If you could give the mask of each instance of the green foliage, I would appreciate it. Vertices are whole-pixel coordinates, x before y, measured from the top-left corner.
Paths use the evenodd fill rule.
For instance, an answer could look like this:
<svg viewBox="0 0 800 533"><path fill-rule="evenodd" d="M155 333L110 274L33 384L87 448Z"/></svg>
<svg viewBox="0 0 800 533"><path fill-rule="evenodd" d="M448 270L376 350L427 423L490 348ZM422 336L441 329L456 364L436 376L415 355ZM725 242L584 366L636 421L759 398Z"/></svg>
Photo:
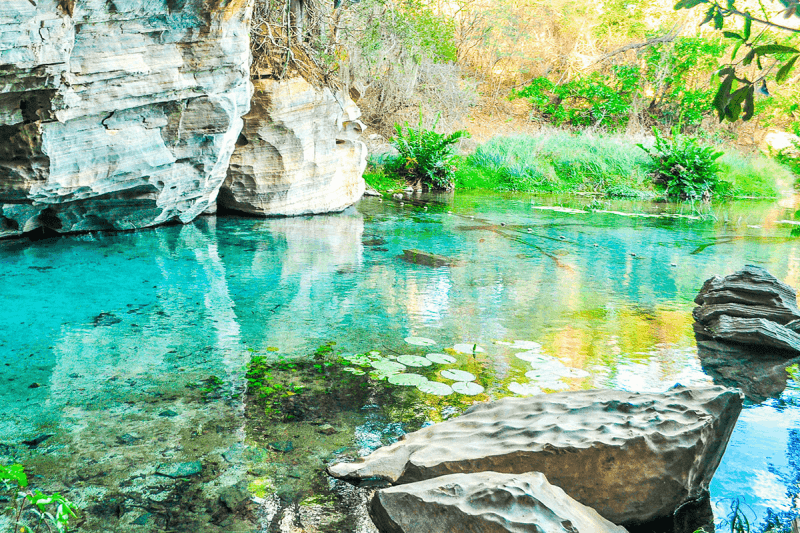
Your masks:
<svg viewBox="0 0 800 533"><path fill-rule="evenodd" d="M534 108L557 125L568 123L575 126L602 125L614 127L624 126L627 122L634 93L639 83L640 73L637 65L616 65L611 68L611 75L607 76L598 71L585 75L578 76L563 84L554 84L544 77L536 78L521 90L512 92L512 97L523 97L528 99Z"/></svg>
<svg viewBox="0 0 800 533"><path fill-rule="evenodd" d="M760 4L762 13L759 19L748 11L741 11L735 5L735 0L726 0L724 7L715 0L680 0L674 5L675 9L691 9L700 5L707 9L705 17L701 24L710 24L734 45L729 64L718 72L721 81L714 97L713 104L720 121L726 120L732 122L739 120L747 121L754 116L756 85L761 81L761 90L767 94L766 78L774 76L774 83L781 84L788 79L800 56L800 49L790 45L791 38L774 39L770 33L764 31L752 33L753 21L772 29L789 34L800 34L800 30L772 21L764 6ZM785 9L781 10L784 19L800 16L797 0L780 0ZM725 19L732 16L740 17L743 22L741 31L725 30ZM737 60L737 52L746 50L744 56Z"/></svg>
<svg viewBox="0 0 800 533"><path fill-rule="evenodd" d="M666 186L666 196L685 199L710 198L719 180L717 175L719 168L717 161L723 154L708 146L701 146L695 138L680 135L677 131L673 131L673 139L667 139L661 136L654 127L655 144L652 149L646 147L642 144L637 145L652 158L652 171L655 178L655 182Z"/></svg>
<svg viewBox="0 0 800 533"><path fill-rule="evenodd" d="M24 472L23 466L19 464L15 464L8 466L0 465L0 483L4 492L9 493L12 503L2 511L12 517L14 527L13 532L43 531L65 533L68 529L69 518L76 516L76 508L74 504L57 492L50 494L45 494L38 490L29 490L27 477Z"/></svg>
<svg viewBox="0 0 800 533"><path fill-rule="evenodd" d="M434 122L433 126L429 129L424 128L421 115L418 128L411 128L406 122L404 131L399 125L395 124L396 133L391 142L394 147L399 151L399 155L390 162L387 166L390 170L409 181L425 185L433 189L448 190L453 188L456 168L454 164L455 152L455 144L460 138L469 137L469 133L465 131L457 131L449 135L434 132L439 116Z"/></svg>
<svg viewBox="0 0 800 533"><path fill-rule="evenodd" d="M719 175L724 176L726 182L731 184L730 194L737 196L752 197L777 197L780 193L777 183L783 183L785 188L791 187L795 182L797 178L792 172L790 166L783 164L779 160L770 158L760 154L745 155L729 149L718 161L720 170Z"/></svg>

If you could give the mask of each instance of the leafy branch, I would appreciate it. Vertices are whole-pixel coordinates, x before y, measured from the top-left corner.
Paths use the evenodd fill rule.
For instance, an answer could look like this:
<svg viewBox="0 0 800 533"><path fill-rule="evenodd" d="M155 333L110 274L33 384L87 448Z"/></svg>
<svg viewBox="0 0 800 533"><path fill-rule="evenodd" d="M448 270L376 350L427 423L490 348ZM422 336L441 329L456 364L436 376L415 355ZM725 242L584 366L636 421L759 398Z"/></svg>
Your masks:
<svg viewBox="0 0 800 533"><path fill-rule="evenodd" d="M28 481L22 465L18 464L7 466L0 465L0 483L5 490L13 493L13 504L1 510L13 517L13 533L41 530L42 526L50 533L65 533L68 528L69 519L76 516L74 504L58 493L45 494L37 490L27 489Z"/></svg>
<svg viewBox="0 0 800 533"><path fill-rule="evenodd" d="M766 83L767 78L777 66L774 78L775 83L780 84L787 80L800 56L800 49L780 43L758 44L765 31L752 38L752 26L754 22L770 28L800 35L800 29L776 23L770 20L764 8L764 18L754 17L751 13L738 10L734 4L735 0L728 0L725 7L713 0L680 0L675 4L674 9L691 9L702 4L709 6L701 25L712 24L715 29L721 31L726 38L736 41L729 65L719 70L717 74L721 82L713 101L713 105L720 121L726 120L734 122L740 119L746 121L753 117L755 106L754 101L756 90L755 86L760 82L762 86L757 90L768 97L769 93ZM793 16L800 18L799 0L779 0L784 7L781 12L785 20ZM744 17L743 31L739 32L724 29L725 19L732 16ZM753 77L743 72L745 67L750 67L754 61L761 74ZM740 61L733 62L742 45L749 50ZM772 63L766 69L763 63L764 59L773 59Z"/></svg>

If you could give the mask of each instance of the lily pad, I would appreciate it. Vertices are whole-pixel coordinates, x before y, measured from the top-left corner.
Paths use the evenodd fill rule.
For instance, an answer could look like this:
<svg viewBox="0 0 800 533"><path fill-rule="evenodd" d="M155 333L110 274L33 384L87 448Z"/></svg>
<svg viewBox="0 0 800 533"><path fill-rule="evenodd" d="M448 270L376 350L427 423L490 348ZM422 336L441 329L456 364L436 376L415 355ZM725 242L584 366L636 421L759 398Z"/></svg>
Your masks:
<svg viewBox="0 0 800 533"><path fill-rule="evenodd" d="M452 389L456 392L462 394L472 396L480 394L484 392L484 387L476 383L472 382L466 382L458 381L452 385Z"/></svg>
<svg viewBox="0 0 800 533"><path fill-rule="evenodd" d="M433 381L427 381L417 386L417 389L425 393L440 396L445 396L453 393L453 389L448 385L444 383Z"/></svg>
<svg viewBox="0 0 800 533"><path fill-rule="evenodd" d="M480 353L485 351L483 348L474 343L460 343L462 344L457 344L452 348L457 352L469 354L472 353Z"/></svg>
<svg viewBox="0 0 800 533"><path fill-rule="evenodd" d="M557 391L565 390L569 388L569 385L562 381L558 380L551 380L547 381L537 382L538 386L543 389Z"/></svg>
<svg viewBox="0 0 800 533"><path fill-rule="evenodd" d="M417 367L421 367L430 366L432 363L428 358L414 355L402 355L397 357L398 362L408 366Z"/></svg>
<svg viewBox="0 0 800 533"><path fill-rule="evenodd" d="M394 371L373 370L373 371L369 373L369 377L376 380L383 380L388 378L399 373L400 372Z"/></svg>
<svg viewBox="0 0 800 533"><path fill-rule="evenodd" d="M426 355L426 358L430 360L431 362L441 364L451 364L456 362L457 360L456 358L450 355L441 353L432 353Z"/></svg>
<svg viewBox="0 0 800 533"><path fill-rule="evenodd" d="M369 352L369 355L380 355L381 352L374 350Z"/></svg>
<svg viewBox="0 0 800 533"><path fill-rule="evenodd" d="M353 364L364 366L370 365L372 361L370 358L364 355L352 354L342 356L341 358Z"/></svg>
<svg viewBox="0 0 800 533"><path fill-rule="evenodd" d="M495 343L500 345L507 346L513 349L528 350L537 350L541 349L541 344L534 341L518 340L513 341L515 342L499 341L494 341Z"/></svg>
<svg viewBox="0 0 800 533"><path fill-rule="evenodd" d="M507 387L509 391L520 395L527 396L541 394L542 390L537 386L530 384L522 384L515 382L511 382Z"/></svg>
<svg viewBox="0 0 800 533"><path fill-rule="evenodd" d="M416 337L410 336L412 337L407 337L403 340L409 344L420 346L431 346L436 344L436 341L428 338L420 337Z"/></svg>
<svg viewBox="0 0 800 533"><path fill-rule="evenodd" d="M429 380L423 376L418 374L410 373L397 373L399 374L394 374L388 377L388 381L393 384L397 385L406 386L412 386L417 387L422 384Z"/></svg>
<svg viewBox="0 0 800 533"><path fill-rule="evenodd" d="M589 376L590 374L586 371L582 369L567 368L568 374L563 377L574 378L584 378Z"/></svg>
<svg viewBox="0 0 800 533"><path fill-rule="evenodd" d="M341 369L343 370L342 371L351 373L355 375L364 375L365 373L363 370L351 367L345 367Z"/></svg>
<svg viewBox="0 0 800 533"><path fill-rule="evenodd" d="M539 362L543 361L552 360L552 357L544 354L537 350L532 350L528 351L522 352L514 354L516 357L522 360L530 362Z"/></svg>
<svg viewBox="0 0 800 533"><path fill-rule="evenodd" d="M441 376L447 379L464 382L473 381L476 377L472 373L460 370L454 369L449 369L441 372Z"/></svg>
<svg viewBox="0 0 800 533"><path fill-rule="evenodd" d="M381 372L389 374L401 372L405 370L406 366L400 363L386 359L381 360L372 362L371 365L373 368Z"/></svg>

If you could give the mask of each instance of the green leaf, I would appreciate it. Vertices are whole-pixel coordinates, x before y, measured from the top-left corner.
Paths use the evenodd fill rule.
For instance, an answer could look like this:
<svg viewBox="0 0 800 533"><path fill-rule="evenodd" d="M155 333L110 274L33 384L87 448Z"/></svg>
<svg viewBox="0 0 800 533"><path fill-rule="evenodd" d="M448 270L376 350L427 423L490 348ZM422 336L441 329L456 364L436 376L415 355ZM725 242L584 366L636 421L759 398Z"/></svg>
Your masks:
<svg viewBox="0 0 800 533"><path fill-rule="evenodd" d="M24 472L23 466L19 464L14 464L7 467L0 465L0 480L6 480L15 482L21 488L25 488L28 484L27 478Z"/></svg>
<svg viewBox="0 0 800 533"><path fill-rule="evenodd" d="M738 42L734 47L731 56L731 61L733 61L737 54L740 47L743 43L744 42Z"/></svg>
<svg viewBox="0 0 800 533"><path fill-rule="evenodd" d="M752 85L747 85L740 88L733 92L730 96L730 100L731 104L735 105L739 105L744 101L749 90Z"/></svg>
<svg viewBox="0 0 800 533"><path fill-rule="evenodd" d="M744 101L744 108L742 118L743 121L748 121L753 117L754 113L754 86L750 84L747 95Z"/></svg>
<svg viewBox="0 0 800 533"><path fill-rule="evenodd" d="M714 16L714 28L718 30L722 30L724 23L724 19L722 14L720 10L717 10L717 11Z"/></svg>
<svg viewBox="0 0 800 533"><path fill-rule="evenodd" d="M749 13L745 13L745 17L744 30L743 40L745 41L749 40L751 34L752 18Z"/></svg>
<svg viewBox="0 0 800 533"><path fill-rule="evenodd" d="M800 50L789 46L774 44L769 45L765 45L756 47L752 50L759 56L767 55L771 55L777 53L800 53Z"/></svg>
<svg viewBox="0 0 800 533"><path fill-rule="evenodd" d="M742 36L735 32L729 31L724 31L723 34L726 38L741 40L745 40L742 37Z"/></svg>
<svg viewBox="0 0 800 533"><path fill-rule="evenodd" d="M734 74L729 74L721 83L719 88L713 100L713 106L717 112L719 121L721 121L725 118L727 105L730 98L730 92L734 78Z"/></svg>
<svg viewBox="0 0 800 533"><path fill-rule="evenodd" d="M712 20L716 11L717 7L712 5L708 10L706 13L705 17L703 20L700 24L701 26L704 25Z"/></svg>
<svg viewBox="0 0 800 533"><path fill-rule="evenodd" d="M751 64L753 59L754 58L756 53L754 49L751 49L745 57L744 57L742 62L743 66L747 66Z"/></svg>
<svg viewBox="0 0 800 533"><path fill-rule="evenodd" d="M800 55L795 55L784 64L778 71L776 75L776 82L780 84L787 78L793 67L795 63L800 57Z"/></svg>

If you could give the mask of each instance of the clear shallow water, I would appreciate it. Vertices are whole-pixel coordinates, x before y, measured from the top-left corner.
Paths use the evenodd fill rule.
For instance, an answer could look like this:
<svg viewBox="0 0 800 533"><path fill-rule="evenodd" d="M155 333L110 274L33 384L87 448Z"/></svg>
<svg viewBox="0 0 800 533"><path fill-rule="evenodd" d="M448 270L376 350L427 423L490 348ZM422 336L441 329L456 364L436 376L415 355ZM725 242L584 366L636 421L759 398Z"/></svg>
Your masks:
<svg viewBox="0 0 800 533"><path fill-rule="evenodd" d="M252 461L282 462L269 454L246 463L228 459L238 448L265 450L244 416L244 368L253 353L303 359L322 343L333 341L339 354L376 350L386 354L439 352L458 343L477 344L486 351L477 356L458 354L456 364L440 368L468 369L486 389L485 395L450 400L402 392L428 420L437 420L473 401L511 395L510 384L547 390L601 387L648 391L713 381L698 354L691 324L692 300L703 281L714 274L727 274L747 263L763 266L790 285L800 287L800 247L792 234L795 204L748 202L703 208L702 218L689 207L627 202L609 204L609 213L572 213L590 200L465 194L396 204L369 199L339 215L284 219L206 218L193 224L118 235L89 235L33 242L0 242L0 361L0 460L31 464L45 485L70 490L87 510L83 530L99 530L112 513L123 529L190 529L209 520L222 531L248 530L248 520L217 519L200 509L171 518L167 508L181 508L187 488L157 472L159 464L202 460L203 472L194 478L201 489L214 494L243 480L262 480L270 493L304 475L301 471L283 476L270 469L253 473ZM799 469L796 454L800 421L796 383L771 385L772 397L746 406L711 488L716 515L724 519L733 498L744 500L749 518L762 521L768 510L796 513ZM403 432L392 417L342 414L337 443L364 453ZM585 377L529 376L533 364L514 355L520 351L497 341L537 341L544 356L589 374ZM458 260L452 267L434 268L402 261L403 249L418 249ZM438 343L426 350L405 343L405 336L429 337ZM264 520L274 531L289 514L273 510ZM296 442L310 437L288 423L279 429ZM45 433L54 436L32 450L19 442ZM318 471L331 451L308 449ZM623 213L655 214L663 210L679 218L633 217ZM361 411L373 399L363 398L364 405L349 405L341 410ZM127 502L108 510L112 498ZM144 493L149 502L129 502Z"/></svg>

